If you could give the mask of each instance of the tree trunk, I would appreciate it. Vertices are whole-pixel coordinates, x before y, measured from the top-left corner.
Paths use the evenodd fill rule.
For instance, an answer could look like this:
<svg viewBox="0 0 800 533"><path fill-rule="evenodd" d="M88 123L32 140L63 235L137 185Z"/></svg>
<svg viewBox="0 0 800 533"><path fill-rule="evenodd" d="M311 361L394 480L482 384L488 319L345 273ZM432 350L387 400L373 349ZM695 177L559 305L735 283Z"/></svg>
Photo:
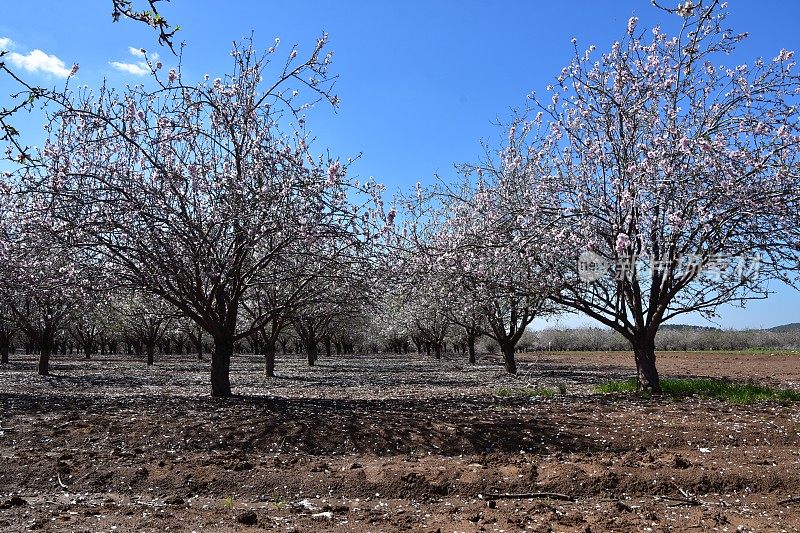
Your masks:
<svg viewBox="0 0 800 533"><path fill-rule="evenodd" d="M661 393L660 380L656 366L656 359L654 341L645 339L644 340L634 341L633 345L635 360L637 368L637 390L648 390L655 393Z"/></svg>
<svg viewBox="0 0 800 533"><path fill-rule="evenodd" d="M504 360L504 366L507 372L511 374L517 374L517 368L515 358L515 349L513 345L502 345L501 348Z"/></svg>
<svg viewBox="0 0 800 533"><path fill-rule="evenodd" d="M154 363L154 356L155 346L152 344L148 344L146 348L147 348L147 365L151 367Z"/></svg>
<svg viewBox="0 0 800 533"><path fill-rule="evenodd" d="M435 357L437 360L441 359L442 353L442 344L437 342L435 345L434 351L435 353Z"/></svg>
<svg viewBox="0 0 800 533"><path fill-rule="evenodd" d="M49 365L51 352L51 348L47 343L43 343L41 347L40 354L38 362L38 374L44 376L49 376Z"/></svg>
<svg viewBox="0 0 800 533"><path fill-rule="evenodd" d="M2 342L0 345L0 363L5 364L9 363L9 342Z"/></svg>
<svg viewBox="0 0 800 533"><path fill-rule="evenodd" d="M469 358L469 364L476 364L476 358L475 337L469 337L467 341L468 346Z"/></svg>
<svg viewBox="0 0 800 533"><path fill-rule="evenodd" d="M314 366L316 362L317 358L317 348L316 343L310 343L307 347L307 360L309 366Z"/></svg>
<svg viewBox="0 0 800 533"><path fill-rule="evenodd" d="M276 350L274 347L270 348L266 348L264 353L265 359L265 377L275 377L274 371L275 369L275 364Z"/></svg>
<svg viewBox="0 0 800 533"><path fill-rule="evenodd" d="M269 338L266 338L262 345L262 347L265 359L265 377L275 377L274 371L275 369L275 360L277 349L277 345L276 341Z"/></svg>
<svg viewBox="0 0 800 533"><path fill-rule="evenodd" d="M198 338L198 339L194 344L195 349L197 354L197 361L202 361L203 359L203 347L202 338Z"/></svg>
<svg viewBox="0 0 800 533"><path fill-rule="evenodd" d="M230 364L233 351L233 340L229 337L225 338L215 338L214 347L211 359L211 397L228 397L232 395L231 391L230 376Z"/></svg>

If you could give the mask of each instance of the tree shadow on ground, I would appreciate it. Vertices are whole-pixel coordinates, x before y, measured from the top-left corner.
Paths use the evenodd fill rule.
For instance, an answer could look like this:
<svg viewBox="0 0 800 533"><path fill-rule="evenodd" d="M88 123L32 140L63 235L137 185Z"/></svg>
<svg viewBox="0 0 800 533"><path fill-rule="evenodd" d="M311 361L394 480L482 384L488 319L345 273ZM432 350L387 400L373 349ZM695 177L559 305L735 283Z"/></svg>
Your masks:
<svg viewBox="0 0 800 533"><path fill-rule="evenodd" d="M489 399L435 400L414 399L366 400L340 399L280 399L265 397L239 397L217 400L172 397L132 396L120 398L85 397L60 397L54 394L0 394L0 404L6 414L16 416L43 414L68 421L80 419L91 427L102 429L113 428L113 439L123 440L130 447L162 441L181 453L214 451L224 453L296 451L312 455L369 454L384 456L427 453L449 456L491 453L551 453L596 450L596 445L577 431L566 430L548 417L546 405L533 407L528 403L494 402Z"/></svg>

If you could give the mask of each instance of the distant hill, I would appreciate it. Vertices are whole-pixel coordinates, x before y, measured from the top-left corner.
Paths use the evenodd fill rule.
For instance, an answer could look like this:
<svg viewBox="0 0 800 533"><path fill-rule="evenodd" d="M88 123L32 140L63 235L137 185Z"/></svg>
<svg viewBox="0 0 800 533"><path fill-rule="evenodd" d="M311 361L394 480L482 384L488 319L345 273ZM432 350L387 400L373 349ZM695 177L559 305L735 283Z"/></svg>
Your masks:
<svg viewBox="0 0 800 533"><path fill-rule="evenodd" d="M768 331L777 332L789 331L791 330L800 329L800 322L794 322L796 323L791 323L777 326L769 329Z"/></svg>
<svg viewBox="0 0 800 533"><path fill-rule="evenodd" d="M677 330L681 331L690 330L710 330L719 331L721 328L706 326L701 326L682 324L664 324L660 326L660 330Z"/></svg>
<svg viewBox="0 0 800 533"><path fill-rule="evenodd" d="M708 326L700 326L684 324L665 324L659 327L662 330L693 331L694 330L723 331L721 328ZM792 331L793 330L800 329L800 322L796 322L777 326L770 328L766 328L765 331L776 332Z"/></svg>

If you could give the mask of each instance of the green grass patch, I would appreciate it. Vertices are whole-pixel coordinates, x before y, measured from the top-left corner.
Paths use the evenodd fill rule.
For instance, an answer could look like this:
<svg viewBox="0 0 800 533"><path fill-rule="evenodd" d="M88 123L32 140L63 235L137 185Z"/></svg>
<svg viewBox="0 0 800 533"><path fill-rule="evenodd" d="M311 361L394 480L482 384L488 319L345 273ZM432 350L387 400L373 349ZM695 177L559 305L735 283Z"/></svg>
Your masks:
<svg viewBox="0 0 800 533"><path fill-rule="evenodd" d="M526 387L520 388L502 387L495 390L495 396L502 398L533 398L538 397L549 398L555 395L554 391L546 388L530 388Z"/></svg>
<svg viewBox="0 0 800 533"><path fill-rule="evenodd" d="M619 381L610 381L599 385L595 387L595 391L602 394L615 393L632 392L636 391L636 379L632 378L631 379ZM663 379L662 384L663 386Z"/></svg>
<svg viewBox="0 0 800 533"><path fill-rule="evenodd" d="M772 388L750 383L746 384L736 383L724 380L700 378L698 379L661 379L661 387L663 392L676 397L693 395L708 398L720 399L737 404L747 404L759 401L800 401L800 392L792 390ZM613 381L599 385L594 389L600 393L623 393L636 391L636 378L622 381Z"/></svg>

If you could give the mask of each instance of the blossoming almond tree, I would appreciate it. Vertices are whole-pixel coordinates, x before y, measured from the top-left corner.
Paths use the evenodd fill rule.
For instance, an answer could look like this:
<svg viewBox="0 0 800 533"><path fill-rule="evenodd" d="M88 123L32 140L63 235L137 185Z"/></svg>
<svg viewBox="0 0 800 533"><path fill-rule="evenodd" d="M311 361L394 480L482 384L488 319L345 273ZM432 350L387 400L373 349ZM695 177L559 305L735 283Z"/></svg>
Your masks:
<svg viewBox="0 0 800 533"><path fill-rule="evenodd" d="M486 325L485 333L500 345L506 371L512 374L517 372L515 353L517 344L524 334L528 325L536 318L545 316L553 312L554 306L549 297L557 285L557 279L551 265L548 227L554 217L543 209L534 218L529 211L527 220L520 216L520 208L535 204L541 206L543 202L533 202L530 189L522 190L508 185L520 182L516 178L523 168L505 159L498 163L489 159L477 169L482 177L473 191L464 186L459 196L449 196L448 203L449 213L438 242L438 248L446 251L438 263L449 272L449 286L454 300L462 302L461 319L474 317L476 311L482 312Z"/></svg>
<svg viewBox="0 0 800 533"><path fill-rule="evenodd" d="M251 44L233 46L233 70L229 76L185 85L179 67L164 73L160 63L150 64L156 88L132 87L120 93L103 86L97 93L79 91L50 122L51 138L24 175L29 188L50 194L53 214L68 228L71 242L97 251L124 287L159 296L204 329L215 343L211 364L211 396L230 396L229 368L234 343L261 329L271 316L254 316L245 327L240 319L241 305L266 274L286 263L283 258L300 244L313 251L313 243L338 239L355 247L364 242L361 213L347 201L346 162L312 157L304 128L304 110L320 99L337 104L328 70L332 55L324 52L324 35L304 61L295 48L278 61L275 47L260 55ZM284 134L279 127L292 119L298 128L291 134Z"/></svg>
<svg viewBox="0 0 800 533"><path fill-rule="evenodd" d="M75 308L84 306L95 298L93 291L103 286L102 271L89 255L53 240L51 230L58 222L47 214L47 203L42 196L24 194L5 183L0 203L3 207L0 217L0 304L8 314L4 319L18 326L19 330L39 352L37 372L45 376L50 374L50 359L55 350L58 338Z"/></svg>
<svg viewBox="0 0 800 533"><path fill-rule="evenodd" d="M549 167L528 175L529 182L554 192L562 209L563 224L553 242L563 244L565 285L555 297L556 302L588 315L622 334L633 345L640 387L660 391L653 339L661 324L677 316L696 311L712 318L719 304L767 297L770 280L796 281L799 252L800 175L798 164L798 109L800 86L793 52L782 50L773 58L755 59L747 64L725 66L730 54L745 36L724 29L725 5L715 1L689 1L664 13L683 22L676 36L669 36L657 26L648 32L638 29L636 17L629 20L626 36L597 58L593 47L576 57L559 75L547 101L532 95L540 114L531 122L547 130L544 136L528 144L528 154L549 159Z"/></svg>
<svg viewBox="0 0 800 533"><path fill-rule="evenodd" d="M526 185L523 172L535 163L532 159L523 164L510 150L505 150L499 158L489 153L483 165L463 167L468 176L477 177L477 184L465 179L460 186L443 187L434 192L417 194L417 200L406 201L408 222L404 234L410 251L405 254L414 285L434 294L433 300L442 307L444 316L465 330L470 348L470 357L474 360L474 340L478 333L483 332L500 343L506 371L515 375L517 369L515 354L516 345L533 319L551 311L553 306L548 297L557 282L551 267L548 226L554 219L554 209L543 209L533 217L532 206L545 205L534 197L540 190Z"/></svg>
<svg viewBox="0 0 800 533"><path fill-rule="evenodd" d="M118 292L113 304L114 312L121 320L121 333L135 349L136 355L141 355L144 351L147 367L155 364L155 349L164 339L170 327L176 320L175 309L162 299L149 293L135 292Z"/></svg>

